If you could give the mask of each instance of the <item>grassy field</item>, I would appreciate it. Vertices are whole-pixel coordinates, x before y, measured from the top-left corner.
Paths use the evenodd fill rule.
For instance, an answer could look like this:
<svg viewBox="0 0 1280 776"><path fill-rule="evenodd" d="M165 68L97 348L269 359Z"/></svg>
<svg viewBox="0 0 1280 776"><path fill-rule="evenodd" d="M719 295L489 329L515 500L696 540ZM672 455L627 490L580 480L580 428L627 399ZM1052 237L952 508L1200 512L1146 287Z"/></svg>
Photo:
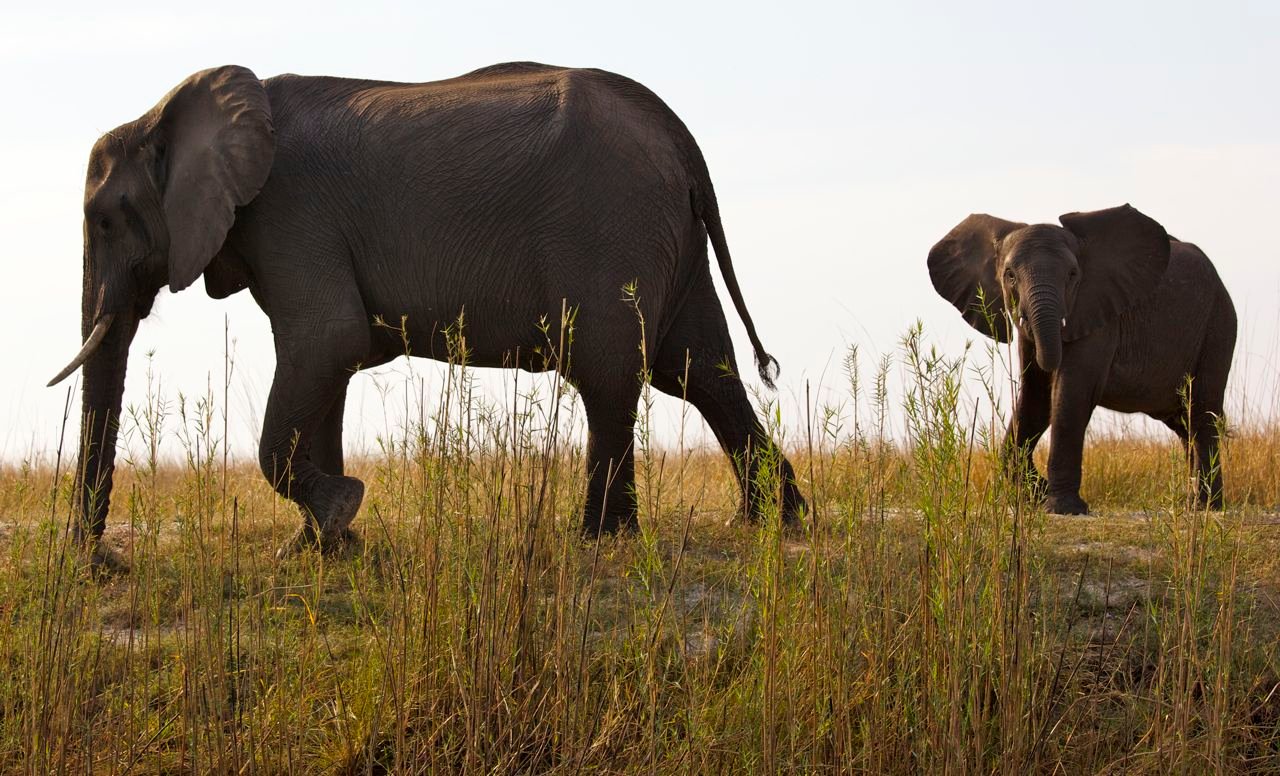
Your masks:
<svg viewBox="0 0 1280 776"><path fill-rule="evenodd" d="M642 402L637 485L643 528L639 536L583 543L577 529L584 481L579 412L554 379L525 377L499 407L479 400L465 368L416 403L417 421L382 435L379 449L349 466L369 487L357 524L365 543L340 556L274 562L271 551L297 527L295 508L272 494L255 467L224 456L225 419L215 398L140 401L125 425L134 457L121 461L107 541L132 562L130 573L93 580L66 539L72 491L67 453L2 469L0 492L0 772L435 773L521 772L1202 773L1280 772L1280 431L1264 420L1241 418L1224 452L1229 510L1207 513L1188 505L1189 474L1175 438L1097 437L1087 449L1084 491L1095 517L1048 517L996 472L999 413L974 413L990 364L939 358L911 336L893 362L861 371L851 358L846 402L811 409L809 426L785 441L812 507L810 524L794 530L733 520L738 500L728 464L718 452L679 444L651 447ZM165 436L180 441L186 461L162 461L155 451ZM908 375L903 396L888 396L885 374L899 368ZM898 410L907 421L903 439L889 439L885 419Z"/></svg>

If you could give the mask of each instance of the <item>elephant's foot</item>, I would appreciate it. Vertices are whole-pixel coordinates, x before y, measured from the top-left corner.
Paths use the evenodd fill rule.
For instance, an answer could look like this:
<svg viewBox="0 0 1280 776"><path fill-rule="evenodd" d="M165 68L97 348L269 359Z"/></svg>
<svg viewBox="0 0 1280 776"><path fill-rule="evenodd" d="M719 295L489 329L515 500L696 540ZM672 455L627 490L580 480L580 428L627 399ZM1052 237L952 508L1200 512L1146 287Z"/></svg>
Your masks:
<svg viewBox="0 0 1280 776"><path fill-rule="evenodd" d="M1005 460L1005 473L1009 480L1019 489L1026 494L1031 503L1040 504L1045 502L1048 497L1048 482L1032 463L1021 464L1014 460Z"/></svg>
<svg viewBox="0 0 1280 776"><path fill-rule="evenodd" d="M1199 508L1214 511L1222 511L1224 508L1224 501L1220 491L1214 492L1212 496L1206 491L1202 490L1197 496L1196 503Z"/></svg>
<svg viewBox="0 0 1280 776"><path fill-rule="evenodd" d="M784 526L791 527L804 527L804 522L803 518L810 512L807 502L796 485L788 481L784 487L781 519Z"/></svg>
<svg viewBox="0 0 1280 776"><path fill-rule="evenodd" d="M286 560L297 556L308 550L313 550L325 555L347 554L358 551L363 545L358 533L348 527L331 534L322 534L311 521L305 521L289 540L277 550L276 556L277 560Z"/></svg>
<svg viewBox="0 0 1280 776"><path fill-rule="evenodd" d="M726 522L728 526L742 521L759 526L764 523L766 515L777 509L782 526L786 528L805 528L804 518L809 512L808 504L795 482L788 479L782 488L780 504L773 499L777 498L776 492L767 500L759 490L754 489L740 501L737 508Z"/></svg>
<svg viewBox="0 0 1280 776"><path fill-rule="evenodd" d="M639 526L637 513L634 509L622 514L606 514L602 516L597 511L594 515L589 512L584 512L582 534L584 539L593 540L608 535L631 535L639 532Z"/></svg>
<svg viewBox="0 0 1280 776"><path fill-rule="evenodd" d="M1077 494L1049 494L1045 501L1045 509L1047 513L1063 515L1089 515L1089 505Z"/></svg>
<svg viewBox="0 0 1280 776"><path fill-rule="evenodd" d="M313 508L303 507L304 523L287 542L279 548L276 554L277 559L282 560L292 557L308 549L314 549L327 554L349 549L358 544L358 537L349 527L363 499L364 484L353 477L327 477L320 482L313 497Z"/></svg>
<svg viewBox="0 0 1280 776"><path fill-rule="evenodd" d="M1048 499L1048 481L1037 472L1033 472L1033 474L1027 477L1024 482L1024 487L1026 487L1031 501L1036 504L1044 504Z"/></svg>
<svg viewBox="0 0 1280 776"><path fill-rule="evenodd" d="M120 554L106 545L100 538L95 537L87 540L83 546L86 567L89 573L96 579L103 579L126 574L130 571L130 566L127 560Z"/></svg>

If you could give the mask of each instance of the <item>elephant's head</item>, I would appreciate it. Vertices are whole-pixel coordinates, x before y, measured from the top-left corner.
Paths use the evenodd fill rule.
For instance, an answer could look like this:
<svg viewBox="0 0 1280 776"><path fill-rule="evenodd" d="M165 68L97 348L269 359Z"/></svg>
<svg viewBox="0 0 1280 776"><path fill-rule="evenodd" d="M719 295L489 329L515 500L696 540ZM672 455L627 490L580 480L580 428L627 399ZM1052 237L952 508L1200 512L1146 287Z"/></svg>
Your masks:
<svg viewBox="0 0 1280 776"><path fill-rule="evenodd" d="M1152 294L1168 266L1171 240L1162 226L1127 204L1116 208L1060 216L1061 227L1047 224L1025 225L982 214L970 215L931 249L927 263L935 290L961 311L966 321L979 331L1004 343L1010 340L1014 327L1034 345L1036 363L1047 372L1059 368L1063 344L1089 335Z"/></svg>
<svg viewBox="0 0 1280 776"><path fill-rule="evenodd" d="M82 520L96 533L105 520L128 350L139 321L148 314L158 291L167 284L173 292L191 285L219 251L235 218L235 209L250 202L267 179L275 150L270 108L263 85L249 69L227 66L193 74L140 118L103 135L90 152L85 190L82 307L82 350L50 383L54 385L84 365L80 472Z"/></svg>

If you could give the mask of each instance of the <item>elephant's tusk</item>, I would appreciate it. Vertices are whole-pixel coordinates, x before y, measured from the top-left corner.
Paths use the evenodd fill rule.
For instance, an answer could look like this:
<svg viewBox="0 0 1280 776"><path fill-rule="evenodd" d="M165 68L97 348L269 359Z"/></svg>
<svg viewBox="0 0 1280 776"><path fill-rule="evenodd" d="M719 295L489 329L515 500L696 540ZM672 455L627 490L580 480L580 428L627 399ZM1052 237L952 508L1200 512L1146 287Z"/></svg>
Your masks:
<svg viewBox="0 0 1280 776"><path fill-rule="evenodd" d="M51 387L62 381L82 365L93 353L101 343L108 331L114 318L113 314L108 313L98 319L93 330L80 350L67 366L56 375L47 385Z"/></svg>
<svg viewBox="0 0 1280 776"><path fill-rule="evenodd" d="M1061 322L1063 328L1066 328L1067 322L1065 317L1064 317Z"/></svg>

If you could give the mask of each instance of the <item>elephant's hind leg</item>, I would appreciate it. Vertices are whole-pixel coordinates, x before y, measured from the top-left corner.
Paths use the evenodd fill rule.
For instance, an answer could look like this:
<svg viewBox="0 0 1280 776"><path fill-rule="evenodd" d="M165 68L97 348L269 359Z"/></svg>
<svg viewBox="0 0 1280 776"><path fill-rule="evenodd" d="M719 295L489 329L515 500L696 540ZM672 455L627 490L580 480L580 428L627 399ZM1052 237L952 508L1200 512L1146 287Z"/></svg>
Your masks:
<svg viewBox="0 0 1280 776"><path fill-rule="evenodd" d="M1225 395L1236 338L1237 321L1229 300L1222 299L1210 323L1191 387L1191 446L1194 450L1198 483L1198 502L1213 509L1222 509L1224 504L1223 466L1220 457L1222 436L1225 430Z"/></svg>
<svg viewBox="0 0 1280 776"><path fill-rule="evenodd" d="M583 514L583 534L589 537L636 530L638 526L634 465L634 429L636 408L640 393L639 375L620 372L611 379L578 383L586 413L588 425L588 485Z"/></svg>
<svg viewBox="0 0 1280 776"><path fill-rule="evenodd" d="M1191 440L1194 447L1197 482L1197 501L1202 506L1207 506L1212 509L1223 509L1223 480L1220 453L1221 422L1219 417L1220 413L1206 412L1199 413L1194 426Z"/></svg>
<svg viewBox="0 0 1280 776"><path fill-rule="evenodd" d="M350 374L347 370L282 359L278 363L264 419L260 449L260 465L265 476L279 494L295 502L302 512L303 526L280 550L277 556L286 557L312 546L328 550L344 545L350 537L349 527L363 499L364 485L360 480L342 475L341 422L346 387Z"/></svg>
<svg viewBox="0 0 1280 776"><path fill-rule="evenodd" d="M664 393L688 400L704 417L725 453L732 462L742 497L741 513L750 520L757 521L776 503L783 523L794 524L808 507L797 485L793 467L759 422L737 371L725 318L707 276L705 287L689 299L659 348L651 383Z"/></svg>
<svg viewBox="0 0 1280 776"><path fill-rule="evenodd" d="M704 417L724 452L731 460L742 498L740 513L750 521L759 521L773 506L773 502L780 493L779 511L784 524L796 523L807 505L796 483L792 464L771 440L756 416L740 379L734 374L717 374L715 367L695 367L691 364L687 378L681 373L654 370L653 385L668 394L687 399Z"/></svg>
<svg viewBox="0 0 1280 776"><path fill-rule="evenodd" d="M1223 482L1222 463L1220 459L1220 443L1223 430L1223 397L1225 385L1218 386L1213 380L1206 380L1204 384L1197 386L1198 377L1192 384L1192 401L1189 416L1191 426L1188 443L1189 452L1194 462L1196 480L1197 504L1215 509L1223 508Z"/></svg>

